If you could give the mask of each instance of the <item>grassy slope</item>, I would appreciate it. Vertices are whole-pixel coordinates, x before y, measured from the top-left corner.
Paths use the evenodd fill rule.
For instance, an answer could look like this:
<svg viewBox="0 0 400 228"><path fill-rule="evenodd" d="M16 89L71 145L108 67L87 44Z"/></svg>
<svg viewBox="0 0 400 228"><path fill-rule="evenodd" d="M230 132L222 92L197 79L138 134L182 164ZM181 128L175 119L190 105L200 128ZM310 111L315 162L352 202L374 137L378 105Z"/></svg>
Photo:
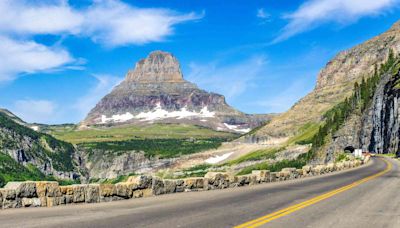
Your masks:
<svg viewBox="0 0 400 228"><path fill-rule="evenodd" d="M285 149L288 145L299 144L299 145L306 144L310 144L313 138L318 131L320 125L315 123L307 123L300 128L298 134L291 138L284 144L279 147L268 148L254 151L229 162L228 163L229 165L233 165L248 161L254 161L268 159L275 159L275 154Z"/></svg>
<svg viewBox="0 0 400 228"><path fill-rule="evenodd" d="M152 124L154 125L142 126L124 126L109 128L96 128L85 130L77 130L69 129L62 131L55 130L49 133L61 140L77 144L81 143L94 142L124 141L134 139L168 139L191 138L199 139L200 138L232 138L236 135L230 133L214 131L210 129L202 127L190 125L168 124Z"/></svg>

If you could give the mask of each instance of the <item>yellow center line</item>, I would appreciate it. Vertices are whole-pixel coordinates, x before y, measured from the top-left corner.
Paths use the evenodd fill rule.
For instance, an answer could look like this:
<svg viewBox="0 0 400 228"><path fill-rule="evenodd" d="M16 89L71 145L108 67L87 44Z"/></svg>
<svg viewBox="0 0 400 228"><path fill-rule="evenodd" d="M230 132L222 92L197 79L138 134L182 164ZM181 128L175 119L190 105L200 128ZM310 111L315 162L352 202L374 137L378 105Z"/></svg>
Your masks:
<svg viewBox="0 0 400 228"><path fill-rule="evenodd" d="M354 182L348 185L342 187L323 194L310 199L305 201L291 206L269 214L242 224L234 227L237 228L245 228L243 227L249 228L258 227L271 221L281 217L292 213L296 211L309 206L340 193L348 190L368 181L383 175L388 172L392 169L392 164L382 159L388 166L382 171Z"/></svg>

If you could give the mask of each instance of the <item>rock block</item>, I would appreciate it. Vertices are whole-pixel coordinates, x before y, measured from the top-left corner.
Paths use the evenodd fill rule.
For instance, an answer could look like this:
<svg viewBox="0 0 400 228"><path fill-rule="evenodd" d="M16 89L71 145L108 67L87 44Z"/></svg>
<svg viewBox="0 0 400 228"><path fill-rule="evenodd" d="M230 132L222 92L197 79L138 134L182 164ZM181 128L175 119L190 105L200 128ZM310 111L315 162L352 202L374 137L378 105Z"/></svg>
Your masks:
<svg viewBox="0 0 400 228"><path fill-rule="evenodd" d="M28 181L24 182L8 182L4 188L7 189L11 189L15 190L16 194L17 197L22 198L27 197L25 198L30 198L37 197L36 188L36 183L32 181Z"/></svg>
<svg viewBox="0 0 400 228"><path fill-rule="evenodd" d="M85 198L86 186L88 185L77 184L76 185L72 185L73 193L73 201L74 203L78 203L85 202Z"/></svg>
<svg viewBox="0 0 400 228"><path fill-rule="evenodd" d="M88 184L85 189L85 202L88 203L96 203L100 202L100 185L98 184Z"/></svg>
<svg viewBox="0 0 400 228"><path fill-rule="evenodd" d="M158 195L163 194L165 193L165 189L163 180L162 179L157 177L153 177L152 182L152 191L154 195Z"/></svg>
<svg viewBox="0 0 400 228"><path fill-rule="evenodd" d="M116 195L116 188L114 184L99 184L99 193L101 197L110 197Z"/></svg>
<svg viewBox="0 0 400 228"><path fill-rule="evenodd" d="M163 180L164 182L165 193L168 194L177 192L176 191L176 181L174 180Z"/></svg>
<svg viewBox="0 0 400 228"><path fill-rule="evenodd" d="M127 199L132 197L132 187L134 184L127 182L121 182L116 184L115 183L115 188L116 194L117 196L122 197Z"/></svg>
<svg viewBox="0 0 400 228"><path fill-rule="evenodd" d="M70 186L60 186L59 188L62 195L73 195L74 193L73 185L68 185Z"/></svg>
<svg viewBox="0 0 400 228"><path fill-rule="evenodd" d="M153 177L151 176L139 175L141 176L133 176L129 177L127 181L125 182L132 183L133 189L133 190L138 189L142 189L151 188L152 182Z"/></svg>
<svg viewBox="0 0 400 228"><path fill-rule="evenodd" d="M42 206L41 200L38 198L22 198L21 201L21 206L24 207L38 207Z"/></svg>

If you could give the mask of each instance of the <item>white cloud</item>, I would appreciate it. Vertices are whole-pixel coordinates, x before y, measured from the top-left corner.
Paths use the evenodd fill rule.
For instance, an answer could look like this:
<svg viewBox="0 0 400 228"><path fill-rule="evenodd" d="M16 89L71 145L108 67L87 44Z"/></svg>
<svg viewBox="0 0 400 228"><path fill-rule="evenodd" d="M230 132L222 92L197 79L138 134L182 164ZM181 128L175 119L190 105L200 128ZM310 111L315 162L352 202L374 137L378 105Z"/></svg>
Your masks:
<svg viewBox="0 0 400 228"><path fill-rule="evenodd" d="M46 100L35 100L28 99L24 100L19 100L14 103L14 107L12 110L14 113L25 121L32 123L45 123L52 122L50 121L54 118L55 112L56 114L57 105L50 101Z"/></svg>
<svg viewBox="0 0 400 228"><path fill-rule="evenodd" d="M266 64L266 60L264 56L257 56L232 65L220 66L218 63L214 62L202 65L194 63L190 63L190 71L188 75L188 80L194 82L200 86L200 88L206 88L214 92L220 93L224 95L229 99L232 99L242 94L250 87L253 82L254 78L258 76L263 70Z"/></svg>
<svg viewBox="0 0 400 228"><path fill-rule="evenodd" d="M256 16L261 19L266 20L270 20L271 16L270 14L266 12L264 8L261 8L257 10L257 12Z"/></svg>
<svg viewBox="0 0 400 228"><path fill-rule="evenodd" d="M77 109L81 116L82 120L86 114L98 103L100 99L110 92L117 85L124 79L122 78L109 75L104 75L96 74L92 76L96 79L96 85L89 90L88 93L77 100L76 105L75 103L72 108Z"/></svg>
<svg viewBox="0 0 400 228"><path fill-rule="evenodd" d="M280 42L300 33L310 30L324 23L330 22L334 22L342 24L347 24L352 23L365 16L378 15L396 5L400 1L396 0L375 0L371 1L361 0L309 0L301 5L296 11L285 16L285 18L289 20L289 23L283 28L281 34L273 42Z"/></svg>
<svg viewBox="0 0 400 228"><path fill-rule="evenodd" d="M164 40L168 36L173 34L173 26L180 23L187 21L199 19L203 16L194 13L182 14L166 9L143 9L134 7L116 0L100 0L102 1L97 1L89 8L85 14L85 21L83 25L84 34L91 37L95 42L99 42L109 46L115 46L131 44L143 44L151 42L160 41Z"/></svg>
<svg viewBox="0 0 400 228"><path fill-rule="evenodd" d="M73 9L64 1L60 1L44 4L39 4L31 1L23 0L2 0L0 3L0 31L3 33L12 33L33 35L38 34L43 34L78 33L83 22L83 15Z"/></svg>
<svg viewBox="0 0 400 228"><path fill-rule="evenodd" d="M61 48L52 47L48 47L33 41L17 41L4 37L0 36L0 81L13 80L18 74L25 73L33 73L46 70L54 69L74 61L74 60L67 51Z"/></svg>
<svg viewBox="0 0 400 228"><path fill-rule="evenodd" d="M169 9L143 8L138 8L122 2L118 0L95 0L89 7L81 9L75 9L69 5L67 1L52 1L45 4L24 0L2 0L0 4L0 32L8 34L25 34L29 35L46 34L70 34L80 36L87 36L96 42L109 46L118 46L122 45L135 44L135 45L164 40L167 36L172 35L174 26L181 23L201 18L204 14L188 13L179 13Z"/></svg>
<svg viewBox="0 0 400 228"><path fill-rule="evenodd" d="M40 1L18 0L1 0L0 5L0 59L0 81L12 80L22 73L31 73L59 69L82 69L81 61L73 58L66 49L48 46L33 41L35 36L46 34L61 36L69 35L89 37L94 41L109 47L128 45L137 45L160 41L173 34L174 26L180 23L198 19L203 16L193 13L180 13L167 9L137 8L117 0L94 0L92 4L85 8L75 9L65 0L46 0ZM72 66L65 65L74 62Z"/></svg>

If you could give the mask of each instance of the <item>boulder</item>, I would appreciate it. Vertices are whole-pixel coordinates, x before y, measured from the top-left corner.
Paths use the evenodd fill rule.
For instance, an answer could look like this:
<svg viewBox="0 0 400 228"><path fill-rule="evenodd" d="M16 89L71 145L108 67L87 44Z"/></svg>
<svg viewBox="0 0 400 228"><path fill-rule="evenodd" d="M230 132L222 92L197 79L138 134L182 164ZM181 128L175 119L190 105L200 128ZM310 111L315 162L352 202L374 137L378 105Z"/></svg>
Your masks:
<svg viewBox="0 0 400 228"><path fill-rule="evenodd" d="M127 199L132 197L132 188L133 184L128 182L122 182L115 184L115 187L116 195L123 198Z"/></svg>
<svg viewBox="0 0 400 228"><path fill-rule="evenodd" d="M133 190L138 189L142 189L151 188L152 182L153 177L151 176L139 175L141 176L130 176L126 182L134 184L133 185Z"/></svg>
<svg viewBox="0 0 400 228"><path fill-rule="evenodd" d="M270 182L276 182L278 179L278 173L276 172L271 172L270 175Z"/></svg>
<svg viewBox="0 0 400 228"><path fill-rule="evenodd" d="M36 190L38 198L39 197L43 197L47 196L52 197L60 197L62 194L60 190L59 183L55 181L39 181L35 182L36 186Z"/></svg>
<svg viewBox="0 0 400 228"><path fill-rule="evenodd" d="M74 193L73 185L68 185L70 186L61 186L59 187L60 191L62 194L63 195L73 195Z"/></svg>
<svg viewBox="0 0 400 228"><path fill-rule="evenodd" d="M303 177L303 175L304 171L301 169L297 169L296 171L298 175L299 178Z"/></svg>
<svg viewBox="0 0 400 228"><path fill-rule="evenodd" d="M38 198L23 198L22 197L21 202L22 207L38 207L42 206L41 200Z"/></svg>
<svg viewBox="0 0 400 228"><path fill-rule="evenodd" d="M63 198L63 204L69 204L73 203L73 195L65 195L61 197Z"/></svg>
<svg viewBox="0 0 400 228"><path fill-rule="evenodd" d="M100 202L100 188L99 184L88 184L85 189L85 202L88 203L96 203Z"/></svg>
<svg viewBox="0 0 400 228"><path fill-rule="evenodd" d="M187 178L183 179L185 188L186 189L192 190L197 189L203 189L204 187L204 178L200 177L193 177L191 178Z"/></svg>
<svg viewBox="0 0 400 228"><path fill-rule="evenodd" d="M100 197L110 197L116 195L116 188L114 184L99 184L99 191Z"/></svg>
<svg viewBox="0 0 400 228"><path fill-rule="evenodd" d="M64 204L64 198L62 197L47 197L47 207L52 207L57 206L63 204Z"/></svg>
<svg viewBox="0 0 400 228"><path fill-rule="evenodd" d="M133 192L133 196L131 197L135 198L148 197L153 196L153 192L152 189L139 189L134 191Z"/></svg>
<svg viewBox="0 0 400 228"><path fill-rule="evenodd" d="M183 192L185 190L184 181L185 180L179 179L177 180L175 180L176 187L175 191L178 192Z"/></svg>
<svg viewBox="0 0 400 228"><path fill-rule="evenodd" d="M36 188L36 183L32 181L28 181L24 182L8 182L4 188L7 189L11 189L15 190L16 194L17 197L22 198L30 198L37 197Z"/></svg>
<svg viewBox="0 0 400 228"><path fill-rule="evenodd" d="M206 190L213 189L221 189L229 187L229 178L230 178L229 174L228 174L224 172L208 172L205 176L204 183L204 187Z"/></svg>
<svg viewBox="0 0 400 228"><path fill-rule="evenodd" d="M21 207L21 201L20 199L16 197L16 191L13 189L0 189L0 193L2 196L2 202L0 205L1 205L3 209L12 208L16 208Z"/></svg>
<svg viewBox="0 0 400 228"><path fill-rule="evenodd" d="M162 179L158 177L153 177L152 182L152 189L153 195L157 195L164 194L165 192L164 183Z"/></svg>
<svg viewBox="0 0 400 228"><path fill-rule="evenodd" d="M16 191L13 189L6 189L2 188L4 189L0 189L0 194L1 194L3 199L6 200L4 199L10 200L14 200L16 197Z"/></svg>
<svg viewBox="0 0 400 228"><path fill-rule="evenodd" d="M310 173L312 168L311 166L307 165L302 167L303 173L305 175Z"/></svg>
<svg viewBox="0 0 400 228"><path fill-rule="evenodd" d="M8 199L4 198L3 199L3 209L14 208L20 208L22 205L21 198Z"/></svg>
<svg viewBox="0 0 400 228"><path fill-rule="evenodd" d="M237 182L238 184L236 185L241 186L248 185L250 182L248 175L240 175L238 176L237 177Z"/></svg>
<svg viewBox="0 0 400 228"><path fill-rule="evenodd" d="M176 181L174 180L163 180L164 182L165 193L167 194L171 193L175 193L176 191Z"/></svg>
<svg viewBox="0 0 400 228"><path fill-rule="evenodd" d="M78 203L85 202L85 193L86 185L80 184L74 184L76 185L72 185L73 193L73 201L74 203Z"/></svg>
<svg viewBox="0 0 400 228"><path fill-rule="evenodd" d="M256 180L259 182L269 182L270 176L270 171L268 170L254 170L253 169L252 174L256 176Z"/></svg>

